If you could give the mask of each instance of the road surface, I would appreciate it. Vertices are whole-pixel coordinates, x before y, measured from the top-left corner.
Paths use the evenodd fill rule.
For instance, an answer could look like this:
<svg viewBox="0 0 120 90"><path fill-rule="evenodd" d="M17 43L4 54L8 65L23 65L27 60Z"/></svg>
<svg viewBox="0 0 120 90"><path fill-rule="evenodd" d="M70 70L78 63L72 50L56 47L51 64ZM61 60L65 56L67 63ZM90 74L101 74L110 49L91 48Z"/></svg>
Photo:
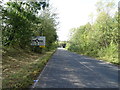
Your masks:
<svg viewBox="0 0 120 90"><path fill-rule="evenodd" d="M106 63L102 61L91 58L67 51L68 50L60 49L61 48L57 49L57 50L49 61L44 69L38 78L38 80L33 86L33 88L118 88L118 67L108 63Z"/></svg>

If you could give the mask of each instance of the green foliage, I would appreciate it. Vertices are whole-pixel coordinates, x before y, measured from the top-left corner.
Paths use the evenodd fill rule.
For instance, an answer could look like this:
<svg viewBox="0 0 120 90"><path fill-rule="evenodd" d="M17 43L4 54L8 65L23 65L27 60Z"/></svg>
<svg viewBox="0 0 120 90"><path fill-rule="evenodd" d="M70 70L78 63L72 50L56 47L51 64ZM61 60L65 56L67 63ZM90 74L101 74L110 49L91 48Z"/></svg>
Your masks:
<svg viewBox="0 0 120 90"><path fill-rule="evenodd" d="M59 41L58 43L58 47L61 47L66 46L67 42L68 41Z"/></svg>
<svg viewBox="0 0 120 90"><path fill-rule="evenodd" d="M74 28L69 42L67 45L67 49L72 51L77 52L82 54L87 55L94 57L98 57L98 58L106 60L110 62L119 64L118 59L118 35L118 12L115 13L113 17L109 11L108 13L108 9L114 9L114 2L108 2L104 4L102 1L97 3L98 4L97 8L98 14L96 20L93 24L88 23L85 25L81 26L78 28ZM101 8L103 8L105 9L101 11Z"/></svg>
<svg viewBox="0 0 120 90"><path fill-rule="evenodd" d="M57 24L56 19L56 15L49 10L49 5L45 2L19 2L15 1L17 2L8 2L2 6L0 2L0 27L2 32L2 36L3 52L4 52L3 59L3 90L7 88L13 88L13 90L15 89L22 88L27 88L35 82L32 80L35 80L37 75L38 75L45 65L52 54L54 52L45 52L48 50L55 49L57 44L56 43L57 39L56 28ZM37 46L31 46L31 38L34 36L46 36L46 46L45 48L41 48ZM42 56L37 60L36 61L35 57L39 57L35 54L39 53L43 53L44 51L44 54L37 54ZM20 50L24 50L25 51L29 53L23 53L25 52L20 53ZM14 50L17 50L17 54L15 51L12 51L15 53L11 53L12 48ZM38 52L36 53L34 53L30 51ZM1 19L2 17L2 21Z"/></svg>
<svg viewBox="0 0 120 90"><path fill-rule="evenodd" d="M6 4L2 6L2 21L3 21L1 25L2 29L2 42L4 47L13 47L17 48L19 47L24 49L27 48L31 48L30 44L31 42L31 37L34 36L46 36L46 45L47 49L49 49L57 39L56 28L56 22L55 17L56 17L54 13L51 13L49 9L48 10L48 5L45 1L44 3L42 2L7 2ZM39 49L40 53L42 49L37 47L35 47L35 49ZM43 9L43 10L40 9L44 8Z"/></svg>

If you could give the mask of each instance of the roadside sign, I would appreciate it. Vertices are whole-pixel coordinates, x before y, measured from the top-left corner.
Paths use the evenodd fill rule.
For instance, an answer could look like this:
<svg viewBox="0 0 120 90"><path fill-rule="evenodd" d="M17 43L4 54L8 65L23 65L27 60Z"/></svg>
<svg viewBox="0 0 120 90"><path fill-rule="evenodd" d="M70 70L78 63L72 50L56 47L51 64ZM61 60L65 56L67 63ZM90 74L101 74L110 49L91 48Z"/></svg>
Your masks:
<svg viewBox="0 0 120 90"><path fill-rule="evenodd" d="M45 45L46 37L44 36L35 36L37 37L32 37L31 44L32 46L36 46L45 47Z"/></svg>

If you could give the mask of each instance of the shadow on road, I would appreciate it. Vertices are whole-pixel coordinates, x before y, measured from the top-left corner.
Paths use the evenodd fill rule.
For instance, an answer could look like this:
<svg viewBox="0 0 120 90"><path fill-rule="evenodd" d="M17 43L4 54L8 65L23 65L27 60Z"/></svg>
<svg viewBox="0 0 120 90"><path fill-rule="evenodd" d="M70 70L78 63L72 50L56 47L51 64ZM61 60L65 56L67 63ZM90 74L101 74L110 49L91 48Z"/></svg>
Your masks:
<svg viewBox="0 0 120 90"><path fill-rule="evenodd" d="M40 76L39 77L38 82L33 86L36 88L118 88L118 69L116 66L105 63L105 62L93 59L80 55L70 52L62 48L58 48L58 49L56 52L49 61L47 65Z"/></svg>

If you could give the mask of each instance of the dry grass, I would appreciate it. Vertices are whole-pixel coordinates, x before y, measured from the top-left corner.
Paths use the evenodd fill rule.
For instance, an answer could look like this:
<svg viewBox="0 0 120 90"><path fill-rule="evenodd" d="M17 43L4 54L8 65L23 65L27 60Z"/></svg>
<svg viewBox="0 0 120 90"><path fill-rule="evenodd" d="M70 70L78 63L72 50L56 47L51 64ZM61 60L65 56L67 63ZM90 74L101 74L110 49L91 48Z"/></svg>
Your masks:
<svg viewBox="0 0 120 90"><path fill-rule="evenodd" d="M54 50L49 52L43 53L45 54L41 54L30 52L26 52L22 50L21 51L17 50L12 50L14 51L10 51L6 53L3 53L2 63L4 64L2 65L3 69L2 71L3 77L3 88L27 88L34 83L33 80L36 79L36 78L47 62L50 57L54 51Z"/></svg>

